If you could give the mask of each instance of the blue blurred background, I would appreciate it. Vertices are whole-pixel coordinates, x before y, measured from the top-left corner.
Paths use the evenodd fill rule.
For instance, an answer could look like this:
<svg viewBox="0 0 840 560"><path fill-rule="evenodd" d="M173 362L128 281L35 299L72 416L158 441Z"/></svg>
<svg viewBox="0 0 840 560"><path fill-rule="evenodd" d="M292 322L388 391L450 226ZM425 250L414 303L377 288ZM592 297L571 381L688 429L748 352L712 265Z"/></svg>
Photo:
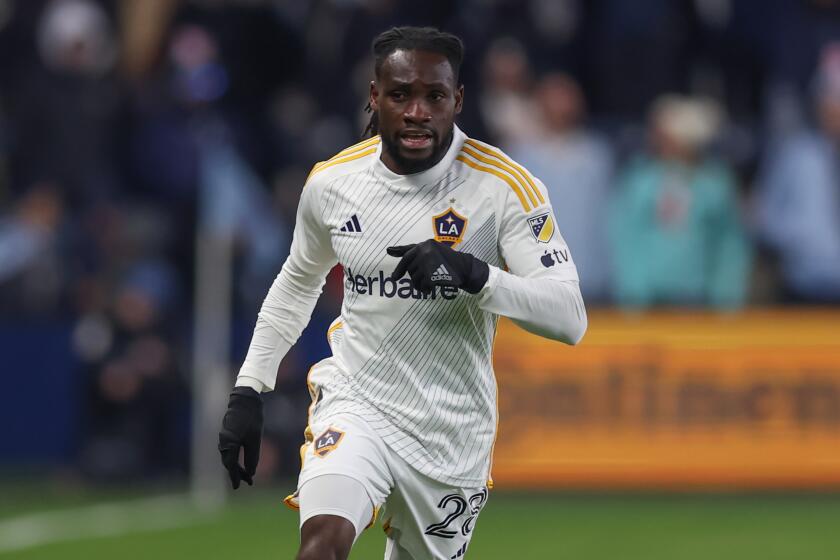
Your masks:
<svg viewBox="0 0 840 560"><path fill-rule="evenodd" d="M5 388L0 415L0 474L8 480L35 473L71 484L181 483L188 478L193 417L191 391L196 333L197 243L203 230L231 242L229 306L229 382L247 348L259 305L288 252L298 195L310 167L360 139L373 64L368 50L374 35L395 24L433 25L462 36L468 52L461 75L467 92L459 125L471 136L498 145L547 184L560 229L573 251L588 309L707 311L734 314L761 307L836 309L840 300L840 1L833 0L315 0L0 0L0 368ZM281 365L276 391L269 397L261 476L265 479L294 477L308 400L304 378L310 364L328 353L324 332L341 305L341 272L334 271L304 337Z"/></svg>
<svg viewBox="0 0 840 560"><path fill-rule="evenodd" d="M116 478L179 476L186 472L189 446L189 378L196 229L202 190L213 192L204 210L213 224L235 233L233 365L242 360L261 299L287 255L298 195L310 166L358 140L368 117L363 111L372 67L368 44L378 32L396 24L432 24L459 34L468 46L463 73L467 103L458 124L472 136L498 145L547 183L561 230L573 250L588 306L691 306L731 311L754 305L838 304L840 287L840 2L796 0L751 1L495 0L407 2L386 1L1 1L0 12L0 349L9 395L0 415L13 434L0 444L0 467L62 466L81 476ZM340 287L334 276L304 338L282 366L270 437L283 450L299 441L300 425L285 419L306 409L305 373L310 363L327 352L323 332L340 305ZM277 456L276 470L290 475L298 467Z"/></svg>

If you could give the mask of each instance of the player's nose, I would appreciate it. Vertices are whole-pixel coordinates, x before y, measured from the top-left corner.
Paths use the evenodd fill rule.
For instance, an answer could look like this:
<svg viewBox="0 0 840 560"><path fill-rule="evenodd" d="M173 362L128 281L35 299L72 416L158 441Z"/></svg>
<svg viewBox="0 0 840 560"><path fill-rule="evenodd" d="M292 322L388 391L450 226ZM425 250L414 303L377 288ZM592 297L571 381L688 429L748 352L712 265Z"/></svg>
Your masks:
<svg viewBox="0 0 840 560"><path fill-rule="evenodd" d="M431 118L431 114L426 104L419 100L415 100L408 103L405 108L404 114L404 118L407 122L411 122L415 123L420 122L428 122Z"/></svg>

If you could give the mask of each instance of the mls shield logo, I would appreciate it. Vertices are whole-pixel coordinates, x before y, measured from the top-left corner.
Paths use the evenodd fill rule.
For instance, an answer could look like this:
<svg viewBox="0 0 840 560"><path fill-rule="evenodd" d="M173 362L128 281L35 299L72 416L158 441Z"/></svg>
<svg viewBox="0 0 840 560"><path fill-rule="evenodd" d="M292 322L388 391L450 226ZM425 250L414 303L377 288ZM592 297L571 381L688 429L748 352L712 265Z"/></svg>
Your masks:
<svg viewBox="0 0 840 560"><path fill-rule="evenodd" d="M344 432L331 427L314 441L314 453L318 456L322 458L329 454L332 450L336 449L340 442L344 436Z"/></svg>
<svg viewBox="0 0 840 560"><path fill-rule="evenodd" d="M552 217L550 211L527 219L532 234L538 243L548 243L552 238L554 231L554 226Z"/></svg>
<svg viewBox="0 0 840 560"><path fill-rule="evenodd" d="M451 207L443 213L433 217L434 237L435 240L451 247L453 247L462 241L464 235L468 220L459 214Z"/></svg>

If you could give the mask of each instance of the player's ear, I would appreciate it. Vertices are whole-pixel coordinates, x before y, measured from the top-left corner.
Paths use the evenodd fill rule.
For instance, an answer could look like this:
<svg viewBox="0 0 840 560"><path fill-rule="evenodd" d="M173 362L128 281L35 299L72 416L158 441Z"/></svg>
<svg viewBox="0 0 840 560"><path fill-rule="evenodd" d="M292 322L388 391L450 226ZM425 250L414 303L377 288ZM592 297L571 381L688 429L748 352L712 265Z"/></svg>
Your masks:
<svg viewBox="0 0 840 560"><path fill-rule="evenodd" d="M460 85L457 89L454 96L455 98L455 114L460 114L463 106L464 92L464 86Z"/></svg>
<svg viewBox="0 0 840 560"><path fill-rule="evenodd" d="M370 83L369 102L370 106L373 111L378 111L378 100L379 92L376 85L376 83L373 79Z"/></svg>

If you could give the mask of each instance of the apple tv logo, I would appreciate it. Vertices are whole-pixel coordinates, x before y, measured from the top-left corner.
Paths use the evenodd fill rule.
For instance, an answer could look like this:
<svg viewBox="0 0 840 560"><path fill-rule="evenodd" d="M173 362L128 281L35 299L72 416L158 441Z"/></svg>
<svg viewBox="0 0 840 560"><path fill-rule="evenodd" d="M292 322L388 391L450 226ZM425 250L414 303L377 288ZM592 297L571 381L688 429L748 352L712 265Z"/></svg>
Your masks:
<svg viewBox="0 0 840 560"><path fill-rule="evenodd" d="M549 268L557 264L561 264L567 262L569 260L567 251L562 251L555 249L551 252L545 251L543 256L540 259L542 264L545 268Z"/></svg>

